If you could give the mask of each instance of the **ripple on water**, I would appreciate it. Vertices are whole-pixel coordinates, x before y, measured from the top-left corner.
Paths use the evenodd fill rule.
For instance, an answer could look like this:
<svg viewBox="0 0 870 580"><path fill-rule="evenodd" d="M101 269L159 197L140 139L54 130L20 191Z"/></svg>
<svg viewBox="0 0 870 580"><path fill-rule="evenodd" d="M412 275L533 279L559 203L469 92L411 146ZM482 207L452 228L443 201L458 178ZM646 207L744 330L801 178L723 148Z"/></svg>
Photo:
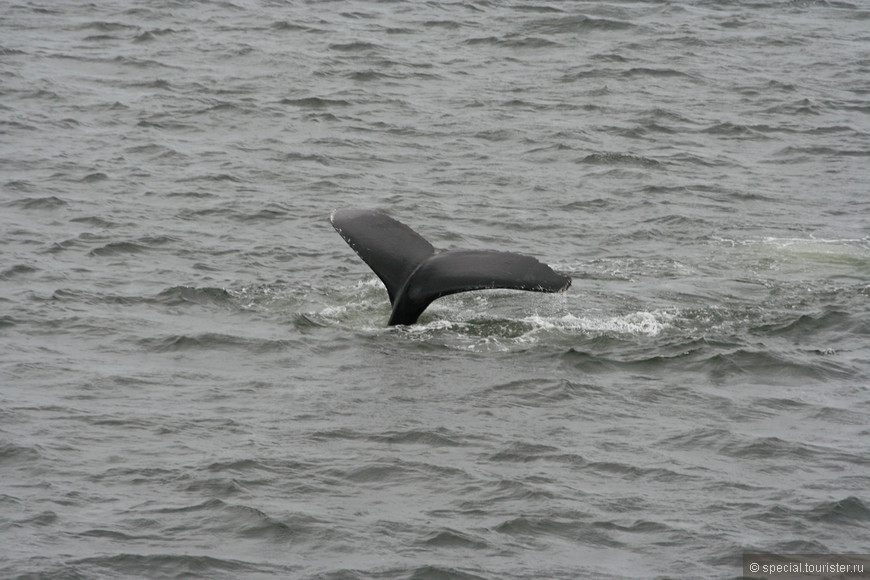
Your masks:
<svg viewBox="0 0 870 580"><path fill-rule="evenodd" d="M721 3L519 2L359 2L154 2L123 8L100 2L5 3L0 28L3 80L0 233L0 452L6 520L0 528L4 576L19 578L293 578L344 579L733 577L744 550L843 553L867 546L867 414L870 248L867 237L866 10L847 2ZM413 327L386 328L391 309L383 286L336 236L327 219L334 207L373 207L431 224L437 246L510 248L551 260L576 280L567 294L483 292L440 298Z"/></svg>

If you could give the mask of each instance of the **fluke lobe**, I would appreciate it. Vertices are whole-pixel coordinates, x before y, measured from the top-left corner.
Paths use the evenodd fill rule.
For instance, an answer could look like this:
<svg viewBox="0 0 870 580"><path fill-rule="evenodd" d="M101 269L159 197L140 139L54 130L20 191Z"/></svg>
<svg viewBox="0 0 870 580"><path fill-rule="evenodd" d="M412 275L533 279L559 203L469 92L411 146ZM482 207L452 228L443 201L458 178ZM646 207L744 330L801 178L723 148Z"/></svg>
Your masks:
<svg viewBox="0 0 870 580"><path fill-rule="evenodd" d="M545 292L563 292L571 285L571 278L554 272L551 268L532 257L510 252L478 250L457 250L437 252L431 244L410 228L381 212L369 210L342 209L334 211L329 220L335 229L350 246L372 269L385 285L393 308L388 325L413 324L433 300L447 295L467 291L498 288Z"/></svg>

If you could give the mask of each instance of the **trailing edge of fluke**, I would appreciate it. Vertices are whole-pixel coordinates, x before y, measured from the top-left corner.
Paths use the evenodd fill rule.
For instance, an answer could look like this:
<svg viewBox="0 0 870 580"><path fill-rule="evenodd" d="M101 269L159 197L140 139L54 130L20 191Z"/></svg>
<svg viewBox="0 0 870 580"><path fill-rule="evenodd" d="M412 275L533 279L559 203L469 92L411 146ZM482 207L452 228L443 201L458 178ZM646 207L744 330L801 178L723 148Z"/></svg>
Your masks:
<svg viewBox="0 0 870 580"><path fill-rule="evenodd" d="M385 285L393 308L388 325L413 324L432 301L447 295L467 291L499 288L543 292L564 292L571 284L571 278L557 273L548 266L529 256L509 252L478 250L456 250L439 252L426 240L407 226L378 211L368 210L343 209L334 211L330 218L333 227L359 256L368 264Z"/></svg>

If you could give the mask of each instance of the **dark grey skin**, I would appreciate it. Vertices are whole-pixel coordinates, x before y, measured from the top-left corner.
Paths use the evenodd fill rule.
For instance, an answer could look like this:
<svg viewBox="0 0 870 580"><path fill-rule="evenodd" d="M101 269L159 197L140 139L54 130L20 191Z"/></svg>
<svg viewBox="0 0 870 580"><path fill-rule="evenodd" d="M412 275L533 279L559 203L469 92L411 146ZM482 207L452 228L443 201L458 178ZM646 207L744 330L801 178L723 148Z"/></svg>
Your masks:
<svg viewBox="0 0 870 580"><path fill-rule="evenodd" d="M431 302L446 295L475 290L500 288L542 292L564 292L571 284L571 278L557 273L548 266L529 256L509 252L478 250L457 250L437 252L431 244L407 226L378 211L343 209L334 212L330 218L333 227L351 247L372 269L385 285L393 308L388 325L407 325L415 323Z"/></svg>

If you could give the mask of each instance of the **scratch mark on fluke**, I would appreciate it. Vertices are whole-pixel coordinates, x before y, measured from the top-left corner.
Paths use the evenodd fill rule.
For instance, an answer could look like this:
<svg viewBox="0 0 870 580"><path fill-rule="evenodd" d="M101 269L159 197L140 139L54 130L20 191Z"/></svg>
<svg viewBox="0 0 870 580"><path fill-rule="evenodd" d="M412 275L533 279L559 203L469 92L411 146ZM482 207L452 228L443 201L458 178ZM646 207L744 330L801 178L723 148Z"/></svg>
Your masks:
<svg viewBox="0 0 870 580"><path fill-rule="evenodd" d="M557 273L548 266L529 256L510 252L479 250L457 250L437 252L431 244L407 226L378 211L368 210L341 209L332 213L330 220L335 229L350 246L372 269L385 285L393 308L388 325L413 324L432 301L447 295L467 291L499 288L543 292L564 292L571 284L571 278Z"/></svg>

